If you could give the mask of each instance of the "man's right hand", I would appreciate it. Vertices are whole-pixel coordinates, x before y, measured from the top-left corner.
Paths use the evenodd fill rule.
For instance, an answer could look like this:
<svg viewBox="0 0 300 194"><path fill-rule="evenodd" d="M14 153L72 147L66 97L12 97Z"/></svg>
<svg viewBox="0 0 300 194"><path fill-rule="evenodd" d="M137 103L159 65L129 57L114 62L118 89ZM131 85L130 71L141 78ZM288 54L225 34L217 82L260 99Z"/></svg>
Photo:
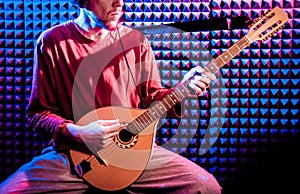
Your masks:
<svg viewBox="0 0 300 194"><path fill-rule="evenodd" d="M87 125L83 126L81 126L73 124L67 124L67 129L68 129L72 139L78 142L83 142L87 144L92 145L100 149L106 146L118 133L120 126L119 120L98 120L93 122L92 122Z"/></svg>

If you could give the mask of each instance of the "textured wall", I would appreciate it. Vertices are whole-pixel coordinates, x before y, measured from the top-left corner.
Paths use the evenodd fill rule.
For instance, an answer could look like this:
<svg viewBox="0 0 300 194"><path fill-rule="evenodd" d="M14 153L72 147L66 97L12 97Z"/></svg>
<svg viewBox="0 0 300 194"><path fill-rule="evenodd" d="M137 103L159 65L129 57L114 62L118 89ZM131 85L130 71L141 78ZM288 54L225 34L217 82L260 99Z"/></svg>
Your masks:
<svg viewBox="0 0 300 194"><path fill-rule="evenodd" d="M147 28L147 35L153 46L164 85L172 88L182 77L182 73L197 65L204 65L213 58L217 57L250 31L247 27L231 29L188 31L171 28L160 25L182 21L186 22L216 18L231 18L235 16L246 16L252 19L261 17L264 12L277 6L283 8L288 14L290 19L279 33L264 42L255 42L245 49L216 73L218 79L212 83L209 93L199 98L189 98L183 102L185 113L183 119L161 119L157 136L157 143L162 145L173 151L183 155L213 173L228 193L239 192L242 188L254 192L259 186L263 186L265 191L277 191L290 185L295 188L293 179L285 176L299 173L296 156L300 152L296 149L299 144L300 71L299 63L300 39L299 35L300 17L300 1L248 0L229 1L189 0L151 0L126 0L125 25L136 28L143 26L160 26L157 32ZM31 88L33 51L36 39L43 30L76 16L78 11L67 2L55 0L50 1L24 0L0 0L0 148L0 181L5 178L21 165L39 153L45 143L34 132L25 130L25 110Z"/></svg>

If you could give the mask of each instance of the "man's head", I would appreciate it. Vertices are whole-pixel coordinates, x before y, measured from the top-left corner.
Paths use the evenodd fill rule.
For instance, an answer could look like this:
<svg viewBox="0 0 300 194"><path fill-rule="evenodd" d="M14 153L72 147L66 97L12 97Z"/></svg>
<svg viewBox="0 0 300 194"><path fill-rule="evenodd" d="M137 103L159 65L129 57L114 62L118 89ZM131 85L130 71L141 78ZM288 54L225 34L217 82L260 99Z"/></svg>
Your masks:
<svg viewBox="0 0 300 194"><path fill-rule="evenodd" d="M82 8L86 8L88 10L93 12L97 17L100 20L105 24L105 26L111 29L115 28L123 14L123 12L122 8L124 3L123 0L71 0L72 3Z"/></svg>

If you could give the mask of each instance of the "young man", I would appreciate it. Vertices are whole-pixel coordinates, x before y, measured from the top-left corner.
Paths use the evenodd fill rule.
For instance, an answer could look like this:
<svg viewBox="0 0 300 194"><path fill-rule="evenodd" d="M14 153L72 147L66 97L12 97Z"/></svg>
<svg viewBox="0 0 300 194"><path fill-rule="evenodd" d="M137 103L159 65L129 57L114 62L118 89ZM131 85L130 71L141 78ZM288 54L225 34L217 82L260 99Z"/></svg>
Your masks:
<svg viewBox="0 0 300 194"><path fill-rule="evenodd" d="M0 193L40 193L55 192L84 193L93 187L75 171L70 156L70 147L82 143L93 146L88 148L105 149L118 134L121 125L118 118L106 119L97 119L82 125L78 125L77 121L88 112L102 107L117 106L136 108L149 108L152 103L160 100L174 90L163 88L151 47L142 33L128 28L120 24L119 20L122 14L123 0L82 0L76 3L81 7L79 18L54 27L42 33L37 43L34 61L34 70L31 96L27 111L30 120L28 126L49 138L49 147L43 150L41 154L23 166L0 185ZM131 184L119 192L134 193L195 193L208 194L221 193L221 189L215 178L202 168L181 156L154 144L151 158L141 176ZM203 93L215 77L198 67L192 69L185 75L184 81L193 76L189 85L199 97ZM177 116L176 105L168 111L168 115ZM192 76L198 72L200 75ZM105 162L105 156L101 162Z"/></svg>

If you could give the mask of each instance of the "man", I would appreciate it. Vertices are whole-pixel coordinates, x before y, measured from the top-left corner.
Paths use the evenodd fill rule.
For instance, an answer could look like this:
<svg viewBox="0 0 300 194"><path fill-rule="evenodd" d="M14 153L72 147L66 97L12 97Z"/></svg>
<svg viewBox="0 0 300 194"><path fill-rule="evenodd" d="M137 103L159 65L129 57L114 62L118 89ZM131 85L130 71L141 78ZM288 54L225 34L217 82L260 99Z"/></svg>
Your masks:
<svg viewBox="0 0 300 194"><path fill-rule="evenodd" d="M118 23L122 13L123 0L82 0L75 3L81 7L79 18L54 27L42 33L37 43L34 61L34 70L31 96L27 111L30 120L28 126L49 138L49 147L43 150L40 156L36 156L33 160L23 166L0 185L0 193L39 193L56 192L83 193L95 189L85 180L81 177L79 171L74 169L69 150L73 146L84 142L91 149L96 148L100 150L110 146L113 139L118 135L121 124L118 118L108 119L98 119L82 125L77 124L78 120L90 111L103 107L112 106L118 106L136 108L149 108L152 103L161 99L174 90L162 87L153 53L150 46L142 33L128 28ZM202 193L212 194L221 192L221 188L213 176L197 165L181 156L154 145L151 158L141 176L131 184L119 192L134 193ZM183 82L192 77L188 86L193 89L198 96L202 95L215 77L198 67L190 70L185 76ZM178 116L178 104L166 112L169 115ZM105 163L104 157L99 161ZM198 72L199 75L192 76Z"/></svg>

